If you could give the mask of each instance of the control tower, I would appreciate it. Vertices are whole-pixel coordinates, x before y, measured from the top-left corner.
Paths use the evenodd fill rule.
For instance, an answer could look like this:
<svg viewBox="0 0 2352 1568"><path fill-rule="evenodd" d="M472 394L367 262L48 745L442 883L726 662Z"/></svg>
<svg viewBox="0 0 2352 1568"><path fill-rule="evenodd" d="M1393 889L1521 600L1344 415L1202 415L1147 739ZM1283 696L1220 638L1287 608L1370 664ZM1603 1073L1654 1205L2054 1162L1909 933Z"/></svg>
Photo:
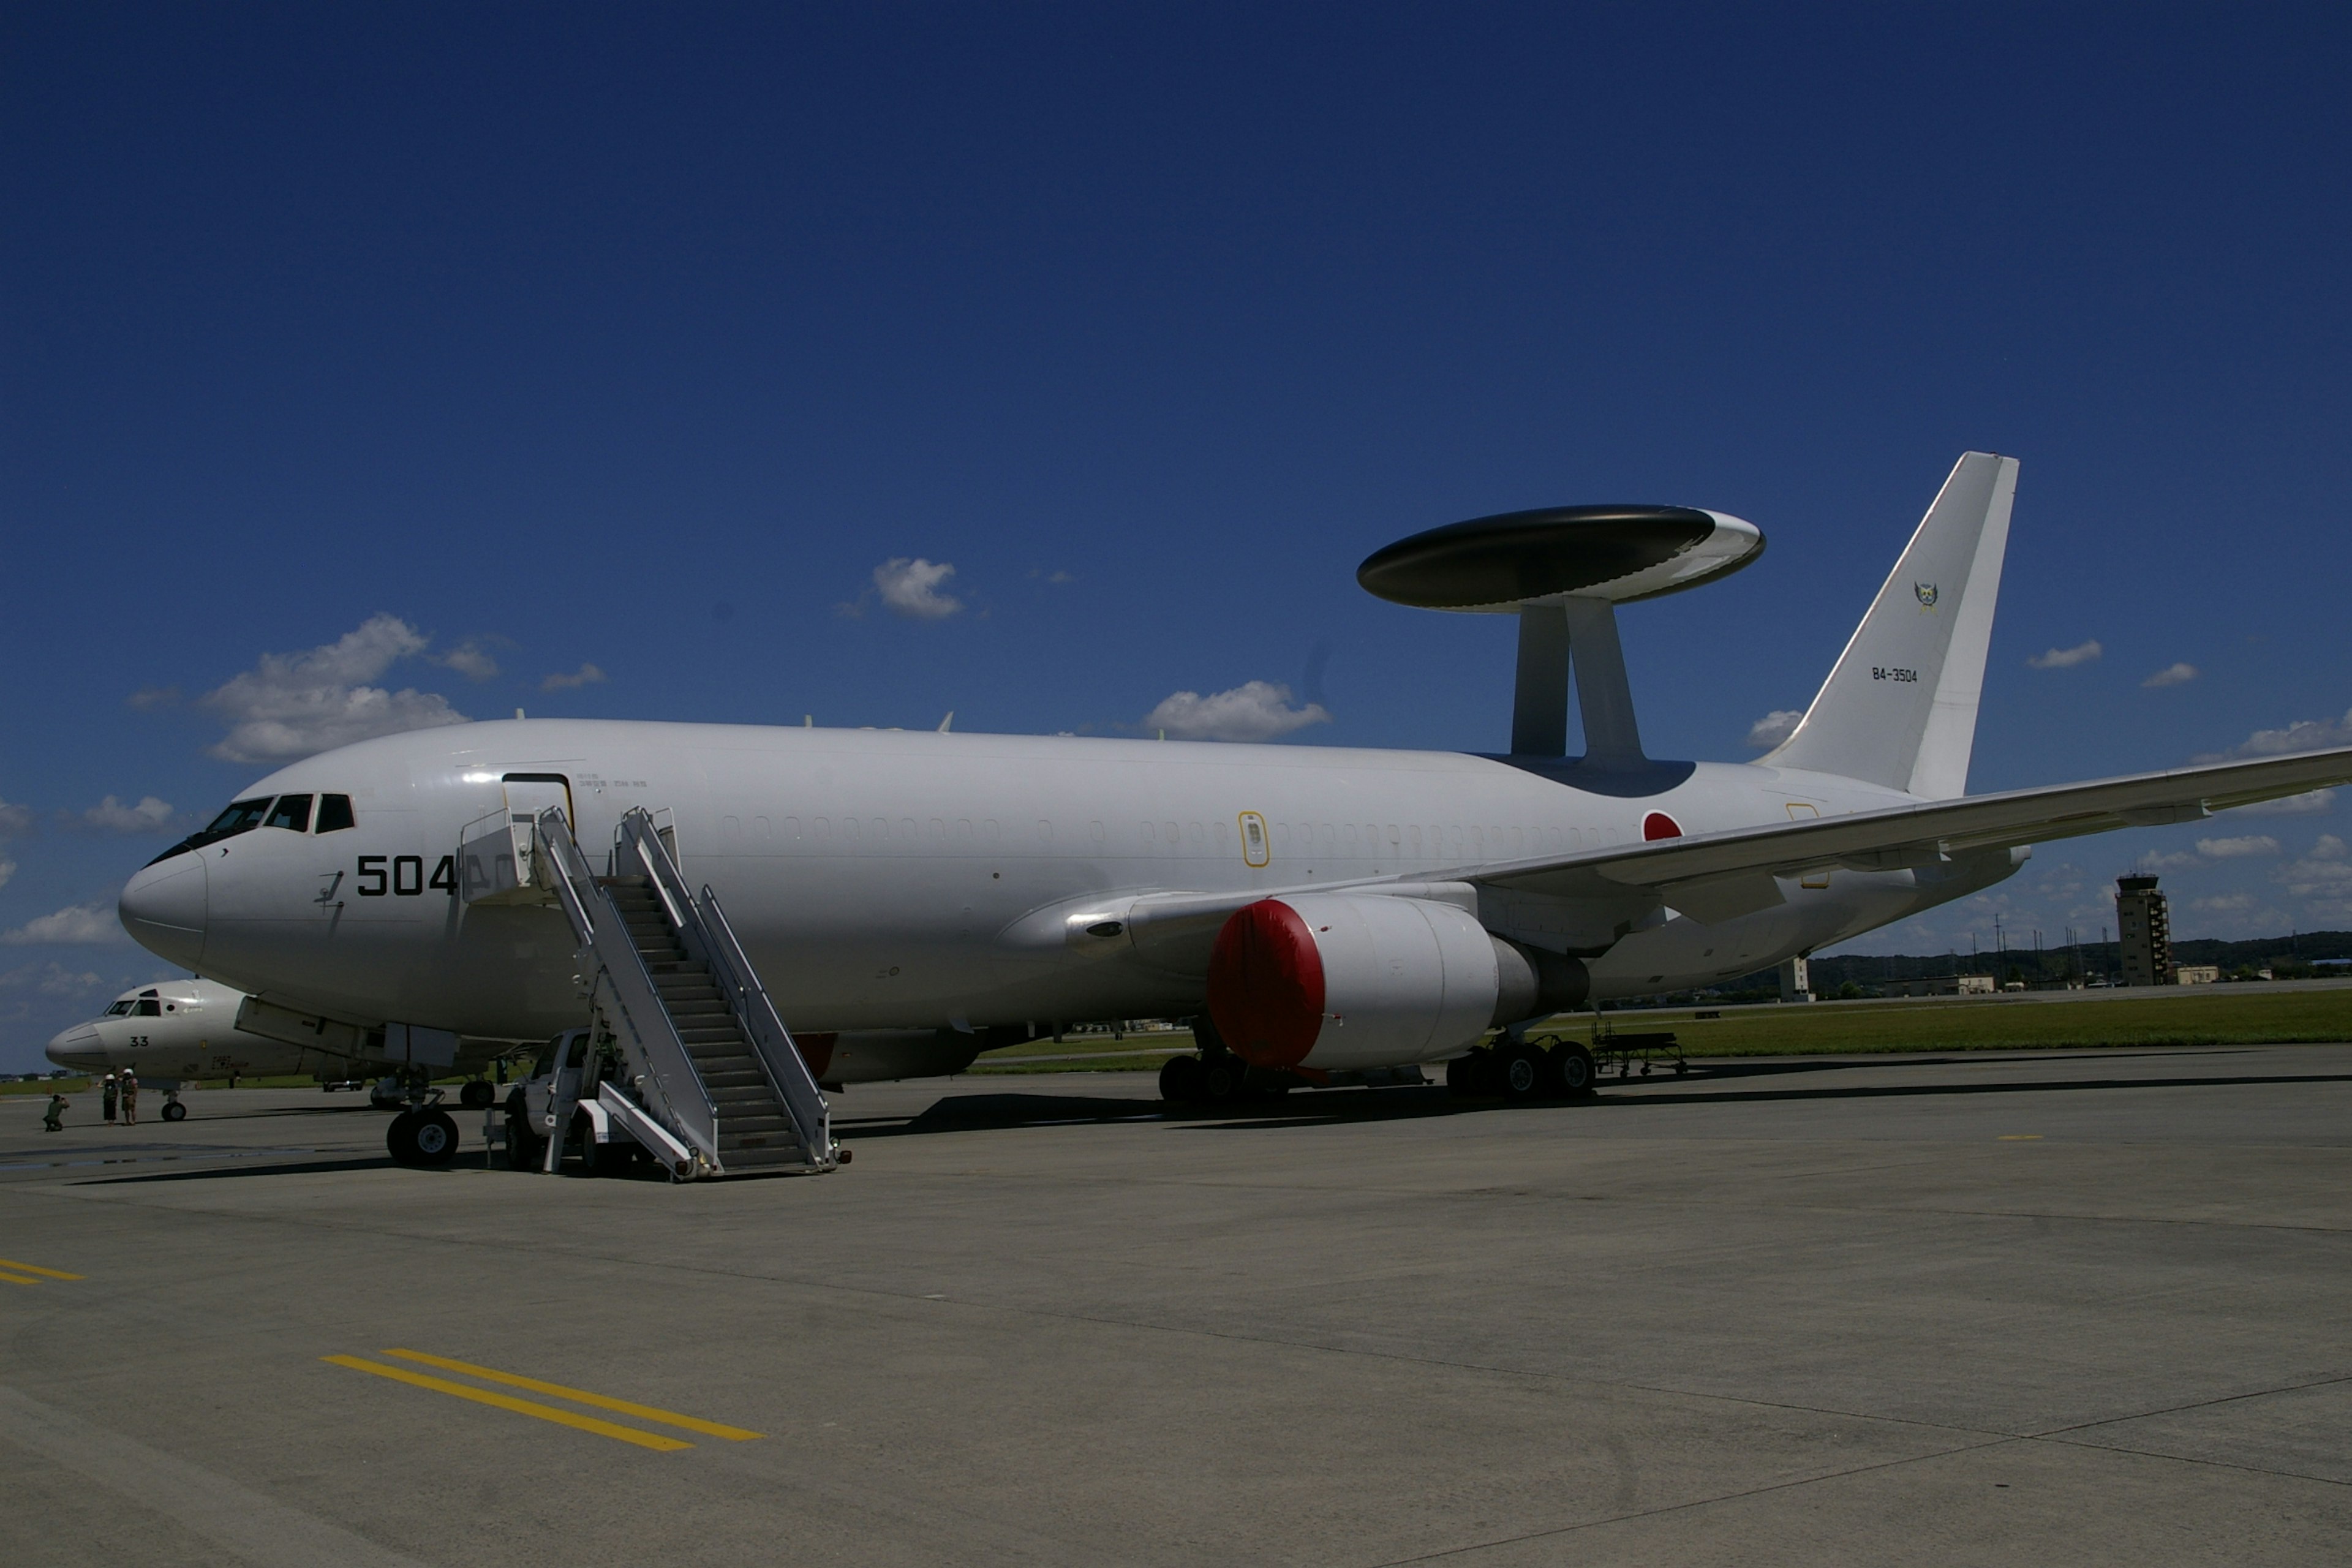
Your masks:
<svg viewBox="0 0 2352 1568"><path fill-rule="evenodd" d="M2158 878L2152 875L2129 875L2119 878L2116 900L2123 985L2169 985L2177 982L2169 945L2168 912L2167 896L2158 890Z"/></svg>

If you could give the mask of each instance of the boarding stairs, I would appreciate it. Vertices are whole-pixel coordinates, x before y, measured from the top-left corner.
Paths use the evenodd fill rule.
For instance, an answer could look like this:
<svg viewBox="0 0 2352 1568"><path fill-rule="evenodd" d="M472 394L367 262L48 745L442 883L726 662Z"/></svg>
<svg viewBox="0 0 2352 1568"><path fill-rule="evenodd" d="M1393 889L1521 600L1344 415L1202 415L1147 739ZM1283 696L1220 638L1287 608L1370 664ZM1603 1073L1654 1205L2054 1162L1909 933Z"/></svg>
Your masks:
<svg viewBox="0 0 2352 1568"><path fill-rule="evenodd" d="M608 875L595 875L560 808L549 807L531 823L526 876L561 903L578 940L578 977L590 994L597 1042L615 1049L624 1067L618 1081L596 1086L599 1106L682 1179L762 1172L822 1173L839 1163L827 1101L744 952L709 886L690 894L664 831L643 808L632 808L618 824ZM572 1105L560 1102L548 1152L551 1169Z"/></svg>

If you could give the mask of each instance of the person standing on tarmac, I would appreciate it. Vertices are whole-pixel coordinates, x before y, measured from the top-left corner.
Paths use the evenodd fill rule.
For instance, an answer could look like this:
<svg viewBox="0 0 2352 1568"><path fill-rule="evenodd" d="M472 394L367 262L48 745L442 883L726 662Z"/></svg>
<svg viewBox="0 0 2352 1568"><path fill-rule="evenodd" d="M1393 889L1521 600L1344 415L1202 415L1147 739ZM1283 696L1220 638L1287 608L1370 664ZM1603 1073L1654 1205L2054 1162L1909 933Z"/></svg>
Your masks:
<svg viewBox="0 0 2352 1568"><path fill-rule="evenodd" d="M125 1068L121 1079L121 1121L123 1125L135 1125L138 1082L133 1070Z"/></svg>
<svg viewBox="0 0 2352 1568"><path fill-rule="evenodd" d="M62 1130L62 1112L68 1108L69 1103L61 1093L54 1092L45 1113L44 1129L47 1131L58 1131Z"/></svg>
<svg viewBox="0 0 2352 1568"><path fill-rule="evenodd" d="M111 1071L104 1076L101 1097L103 1121L110 1126L117 1121L118 1099L119 1091L116 1078Z"/></svg>

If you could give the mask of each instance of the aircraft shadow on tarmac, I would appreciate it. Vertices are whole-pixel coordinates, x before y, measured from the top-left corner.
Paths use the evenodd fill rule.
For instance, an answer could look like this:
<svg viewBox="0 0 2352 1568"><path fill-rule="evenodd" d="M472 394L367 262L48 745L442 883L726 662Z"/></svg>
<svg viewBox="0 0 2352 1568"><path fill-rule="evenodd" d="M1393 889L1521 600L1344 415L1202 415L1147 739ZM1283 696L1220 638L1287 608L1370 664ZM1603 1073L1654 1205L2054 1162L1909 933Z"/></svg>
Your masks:
<svg viewBox="0 0 2352 1568"><path fill-rule="evenodd" d="M399 1168L388 1156L378 1155L278 1163L204 1168L170 1172L98 1178L72 1184L80 1185L115 1185L345 1173Z"/></svg>
<svg viewBox="0 0 2352 1568"><path fill-rule="evenodd" d="M1457 1100L1440 1086L1296 1093L1232 1107L1173 1107L1157 1100L1027 1093L946 1097L913 1118L835 1119L835 1128L845 1140L1157 1120L1181 1124L1186 1131L1275 1131L1355 1122L1566 1109L1623 1113L1649 1108L1698 1104L2077 1092L2102 1089L2212 1088L2259 1085L2352 1082L2352 1073L2263 1073L2147 1077L2107 1076L1957 1082L1843 1084L1816 1082L1790 1088L1729 1087L1737 1080L1904 1067L2000 1066L1966 1056L1938 1056L1890 1064L1883 1058L1744 1061L1694 1067L1686 1077L1601 1080L1595 1096L1580 1103L1553 1100L1510 1104L1492 1100ZM2013 1065L2073 1061L2183 1060L2185 1052L2037 1056ZM2242 1054L2223 1049L2197 1056Z"/></svg>

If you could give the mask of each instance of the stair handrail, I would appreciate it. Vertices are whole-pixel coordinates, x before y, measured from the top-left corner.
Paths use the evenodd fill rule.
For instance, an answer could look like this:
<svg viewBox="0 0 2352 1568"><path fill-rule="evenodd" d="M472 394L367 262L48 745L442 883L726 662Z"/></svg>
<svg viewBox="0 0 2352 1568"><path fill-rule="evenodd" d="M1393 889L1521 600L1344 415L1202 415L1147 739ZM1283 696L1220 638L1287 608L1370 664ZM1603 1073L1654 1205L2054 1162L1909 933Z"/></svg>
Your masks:
<svg viewBox="0 0 2352 1568"><path fill-rule="evenodd" d="M646 1109L714 1168L721 1168L717 1142L717 1112L639 951L608 898L596 891L595 878L559 805L541 811L532 825L533 855L553 873L549 877L584 952L593 958L600 979L610 985L619 1019L637 1043L645 1079L653 1092L643 1096ZM600 910L613 918L599 921Z"/></svg>
<svg viewBox="0 0 2352 1568"><path fill-rule="evenodd" d="M616 837L618 847L645 868L693 956L708 965L716 985L793 1124L803 1163L814 1171L831 1171L837 1164L837 1149L831 1135L829 1103L725 916L715 893L706 883L698 898L692 895L648 811L634 806L623 816Z"/></svg>

